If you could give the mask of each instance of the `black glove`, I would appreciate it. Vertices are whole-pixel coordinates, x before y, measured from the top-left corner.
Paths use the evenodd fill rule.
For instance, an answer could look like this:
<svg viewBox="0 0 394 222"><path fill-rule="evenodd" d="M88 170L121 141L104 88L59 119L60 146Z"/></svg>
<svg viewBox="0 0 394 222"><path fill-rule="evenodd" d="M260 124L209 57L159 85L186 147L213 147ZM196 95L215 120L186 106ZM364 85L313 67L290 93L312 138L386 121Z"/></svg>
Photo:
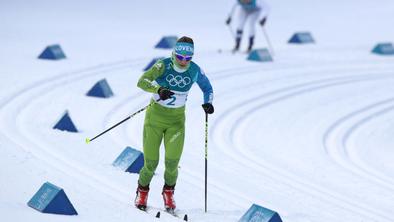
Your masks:
<svg viewBox="0 0 394 222"><path fill-rule="evenodd" d="M202 106L204 110L207 114L211 114L214 113L214 108L212 104L210 103L206 103L202 105Z"/></svg>
<svg viewBox="0 0 394 222"><path fill-rule="evenodd" d="M226 25L229 25L230 24L232 19L230 18L232 17L228 17L228 19L226 21Z"/></svg>
<svg viewBox="0 0 394 222"><path fill-rule="evenodd" d="M165 100L169 99L173 94L174 96L174 92L172 92L168 89L164 87L160 87L158 91L158 93L160 97L161 100Z"/></svg>
<svg viewBox="0 0 394 222"><path fill-rule="evenodd" d="M265 17L261 20L259 21L261 22L259 22L262 27L265 25L267 17Z"/></svg>

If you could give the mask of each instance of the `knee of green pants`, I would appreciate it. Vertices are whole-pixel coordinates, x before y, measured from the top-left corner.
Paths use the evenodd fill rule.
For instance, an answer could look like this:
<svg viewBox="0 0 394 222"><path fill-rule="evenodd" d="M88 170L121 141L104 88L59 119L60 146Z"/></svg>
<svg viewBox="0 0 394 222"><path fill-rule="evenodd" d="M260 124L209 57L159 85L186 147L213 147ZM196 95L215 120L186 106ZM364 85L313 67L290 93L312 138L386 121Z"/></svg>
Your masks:
<svg viewBox="0 0 394 222"><path fill-rule="evenodd" d="M175 160L170 159L166 159L165 162L165 171L164 176L165 184L171 186L175 185L177 180L178 174L178 167L179 159Z"/></svg>
<svg viewBox="0 0 394 222"><path fill-rule="evenodd" d="M158 165L159 160L153 160L145 159L144 165L139 174L139 181L138 181L141 186L147 186L149 185L151 180Z"/></svg>

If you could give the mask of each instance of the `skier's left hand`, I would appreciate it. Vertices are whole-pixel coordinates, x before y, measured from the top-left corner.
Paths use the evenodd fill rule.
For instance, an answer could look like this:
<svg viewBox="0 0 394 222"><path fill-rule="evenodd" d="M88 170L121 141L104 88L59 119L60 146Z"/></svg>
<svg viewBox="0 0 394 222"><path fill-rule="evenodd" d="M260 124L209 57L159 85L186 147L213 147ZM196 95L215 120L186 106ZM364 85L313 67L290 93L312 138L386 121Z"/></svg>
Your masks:
<svg viewBox="0 0 394 222"><path fill-rule="evenodd" d="M204 110L207 114L211 114L214 113L214 108L212 104L210 103L206 103L202 105L202 106Z"/></svg>
<svg viewBox="0 0 394 222"><path fill-rule="evenodd" d="M261 20L260 20L259 24L263 27L265 25L267 17L265 17Z"/></svg>

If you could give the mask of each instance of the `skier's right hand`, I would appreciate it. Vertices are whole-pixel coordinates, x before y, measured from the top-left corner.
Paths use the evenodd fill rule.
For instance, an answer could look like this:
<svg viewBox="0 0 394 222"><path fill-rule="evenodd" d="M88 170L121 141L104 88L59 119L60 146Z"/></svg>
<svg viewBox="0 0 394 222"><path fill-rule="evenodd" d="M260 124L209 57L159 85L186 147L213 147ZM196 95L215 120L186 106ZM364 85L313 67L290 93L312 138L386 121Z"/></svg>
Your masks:
<svg viewBox="0 0 394 222"><path fill-rule="evenodd" d="M232 18L231 17L227 17L229 18L226 20L226 25L229 25L231 22Z"/></svg>
<svg viewBox="0 0 394 222"><path fill-rule="evenodd" d="M160 97L161 100L166 100L170 98L171 98L172 95L174 95L174 92L170 91L169 89L164 87L160 87L158 91L158 93Z"/></svg>
<svg viewBox="0 0 394 222"><path fill-rule="evenodd" d="M259 23L263 28L266 22L267 18L267 17L265 17L261 20L260 21Z"/></svg>

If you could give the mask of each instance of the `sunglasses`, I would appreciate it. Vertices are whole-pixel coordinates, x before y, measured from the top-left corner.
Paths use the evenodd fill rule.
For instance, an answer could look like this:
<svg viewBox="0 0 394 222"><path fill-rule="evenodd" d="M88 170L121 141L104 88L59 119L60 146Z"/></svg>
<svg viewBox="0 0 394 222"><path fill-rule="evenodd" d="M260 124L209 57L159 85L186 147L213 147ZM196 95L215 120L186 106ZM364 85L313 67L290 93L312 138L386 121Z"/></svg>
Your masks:
<svg viewBox="0 0 394 222"><path fill-rule="evenodd" d="M192 56L184 56L179 54L175 54L177 59L183 61L191 61L192 60Z"/></svg>

